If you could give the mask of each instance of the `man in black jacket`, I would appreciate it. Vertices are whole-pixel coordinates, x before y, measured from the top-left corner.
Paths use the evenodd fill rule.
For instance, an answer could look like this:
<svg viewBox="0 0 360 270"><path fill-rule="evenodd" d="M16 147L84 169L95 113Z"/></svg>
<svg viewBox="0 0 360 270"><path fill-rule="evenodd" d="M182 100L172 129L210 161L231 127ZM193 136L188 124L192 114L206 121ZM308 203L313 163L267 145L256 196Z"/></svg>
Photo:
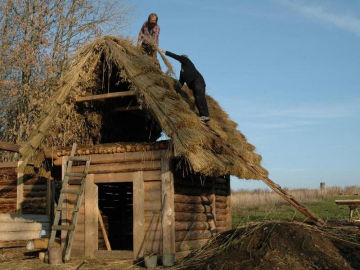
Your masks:
<svg viewBox="0 0 360 270"><path fill-rule="evenodd" d="M190 59L185 55L177 55L171 52L160 50L165 53L165 55L169 56L181 62L181 69L179 81L182 87L185 82L188 87L192 90L195 98L195 102L199 112L201 120L205 122L210 120L207 103L205 96L205 89L206 85L203 77L200 73L196 68Z"/></svg>

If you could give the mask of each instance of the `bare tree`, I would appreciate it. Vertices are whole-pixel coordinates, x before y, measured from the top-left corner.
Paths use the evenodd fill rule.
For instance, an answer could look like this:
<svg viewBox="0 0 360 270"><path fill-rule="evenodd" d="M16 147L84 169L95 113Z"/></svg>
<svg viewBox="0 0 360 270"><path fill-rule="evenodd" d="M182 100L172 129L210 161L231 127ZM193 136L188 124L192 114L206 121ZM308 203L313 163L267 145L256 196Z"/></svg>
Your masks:
<svg viewBox="0 0 360 270"><path fill-rule="evenodd" d="M32 130L32 126L43 105L56 86L57 80L65 68L70 54L80 46L104 34L117 33L126 25L130 11L124 0L103 1L89 0L2 0L0 4L0 135L3 140L19 143L27 139Z"/></svg>

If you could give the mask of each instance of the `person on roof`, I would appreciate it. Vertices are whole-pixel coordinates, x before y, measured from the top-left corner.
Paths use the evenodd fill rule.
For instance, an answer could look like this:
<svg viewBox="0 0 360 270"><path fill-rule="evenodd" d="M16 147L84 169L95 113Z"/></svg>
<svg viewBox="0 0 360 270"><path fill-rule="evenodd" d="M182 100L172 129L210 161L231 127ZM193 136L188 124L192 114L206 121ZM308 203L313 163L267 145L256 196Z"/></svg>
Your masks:
<svg viewBox="0 0 360 270"><path fill-rule="evenodd" d="M157 23L158 21L158 17L156 13L151 13L148 17L148 19L142 26L138 36L138 40L137 45L142 47L146 54L150 56L155 56L156 54L156 47L155 49L153 45L154 43L157 47L159 44L160 27Z"/></svg>
<svg viewBox="0 0 360 270"><path fill-rule="evenodd" d="M173 53L168 51L160 50L160 52L165 53L165 55L169 56L175 59L181 63L181 69L179 81L182 87L186 83L188 87L192 90L195 98L195 103L199 111L200 117L202 121L206 122L210 120L207 103L205 93L206 84L203 77L189 58L185 55L177 55Z"/></svg>

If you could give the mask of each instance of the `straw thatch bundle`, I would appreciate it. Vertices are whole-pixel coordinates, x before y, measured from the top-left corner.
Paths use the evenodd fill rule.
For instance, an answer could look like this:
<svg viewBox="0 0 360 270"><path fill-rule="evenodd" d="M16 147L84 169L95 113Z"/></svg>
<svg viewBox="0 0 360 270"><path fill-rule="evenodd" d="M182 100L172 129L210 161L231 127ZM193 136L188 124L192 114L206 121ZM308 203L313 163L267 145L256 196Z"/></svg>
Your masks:
<svg viewBox="0 0 360 270"><path fill-rule="evenodd" d="M102 123L102 114L90 105L81 111L76 110L74 106L76 97L107 92L106 81L104 84L104 70L117 78L117 82L129 84L129 89L136 91L137 100L171 139L175 156L190 164L193 171L201 174L214 176L229 174L248 179L260 179L239 160L238 155L242 157L264 175L268 172L260 166L261 156L255 153L255 147L248 143L244 135L236 129L236 125L212 98L207 96L211 120L208 126L201 122L195 107L192 93L187 87L183 87L183 93L178 93L175 89L176 81L162 72L155 62L154 58L144 55L140 49L132 45L130 41L121 38L111 37L104 37L83 48L73 57L71 66L61 79L55 95L48 103L30 139L20 150L26 164L30 161L39 165L44 157L42 147L47 146L65 147L75 142L82 144L92 144L99 134ZM230 151L227 145L231 146L236 151Z"/></svg>

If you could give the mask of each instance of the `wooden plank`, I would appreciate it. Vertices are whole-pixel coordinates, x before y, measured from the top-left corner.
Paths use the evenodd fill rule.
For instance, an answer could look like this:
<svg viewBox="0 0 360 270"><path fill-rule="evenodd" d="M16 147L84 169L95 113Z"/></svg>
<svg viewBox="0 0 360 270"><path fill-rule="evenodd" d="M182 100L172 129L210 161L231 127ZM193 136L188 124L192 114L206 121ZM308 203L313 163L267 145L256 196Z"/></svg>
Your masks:
<svg viewBox="0 0 360 270"><path fill-rule="evenodd" d="M143 256L144 249L140 247L144 246L144 235L145 237L144 228L145 223L144 218L144 175L142 171L139 171L133 174L133 232L133 242L134 260Z"/></svg>
<svg viewBox="0 0 360 270"><path fill-rule="evenodd" d="M65 156L60 159L61 160L62 170L62 182L65 176L68 158L69 157ZM61 213L61 220L60 224L62 225L66 225L68 224L67 219L68 221L67 214L68 214L66 210L62 210ZM67 234L69 234L65 231L61 231L61 246L62 250L63 250L66 243ZM64 198L62 208L65 209L69 207L70 207L70 205L67 200L68 196L67 194L63 194ZM67 186L64 188L68 188L68 184Z"/></svg>
<svg viewBox="0 0 360 270"><path fill-rule="evenodd" d="M0 248L4 248L17 247L25 247L27 244L28 240L24 240L20 241L0 241Z"/></svg>
<svg viewBox="0 0 360 270"><path fill-rule="evenodd" d="M49 224L46 226L44 226L40 223L36 223L22 222L24 223L18 222L13 223L11 222L7 222L1 223L0 221L0 233L13 232L20 231L36 231L40 232L43 228L46 229L46 228L49 229Z"/></svg>
<svg viewBox="0 0 360 270"><path fill-rule="evenodd" d="M23 172L18 172L17 175L17 199L16 210L18 214L21 214L22 212L22 206L24 198L23 194L24 190L23 177L24 176ZM18 168L23 162L23 161L19 161L18 164Z"/></svg>
<svg viewBox="0 0 360 270"><path fill-rule="evenodd" d="M353 200L335 200L335 203L339 205L352 205L357 206L355 205L360 205L360 200L355 199Z"/></svg>
<svg viewBox="0 0 360 270"><path fill-rule="evenodd" d="M163 210L162 223L163 241L162 243L163 247L163 254L175 254L175 218L174 195L174 177L170 167L170 160L167 156L167 151L163 150L161 157L161 176L162 198L162 206Z"/></svg>
<svg viewBox="0 0 360 270"><path fill-rule="evenodd" d="M0 163L0 168L17 168L18 164L18 162L4 162Z"/></svg>
<svg viewBox="0 0 360 270"><path fill-rule="evenodd" d="M178 231L188 231L193 230L191 231L200 230L209 230L210 228L210 224L207 222L191 222L184 221L186 222L180 221L176 221L175 223L175 227L176 235Z"/></svg>
<svg viewBox="0 0 360 270"><path fill-rule="evenodd" d="M146 193L151 192L157 192L161 194L161 181L159 180L155 180L151 181L148 181L144 182L144 189Z"/></svg>
<svg viewBox="0 0 360 270"><path fill-rule="evenodd" d="M207 223L211 218L212 220L213 216L208 214L200 213L191 213L175 212L175 220L178 221L198 221L202 222L206 221Z"/></svg>
<svg viewBox="0 0 360 270"><path fill-rule="evenodd" d="M210 205L212 202L212 198L209 196L195 196L187 195L175 194L174 197L174 202L177 203L184 203L195 204Z"/></svg>
<svg viewBox="0 0 360 270"><path fill-rule="evenodd" d="M213 214L213 210L212 206L208 205L195 204L177 203L175 203L175 212L179 212L196 213L204 213Z"/></svg>
<svg viewBox="0 0 360 270"><path fill-rule="evenodd" d="M98 250L98 188L94 181L94 175L90 173L87 177L85 185L84 203L85 205L85 257L95 258L95 251Z"/></svg>
<svg viewBox="0 0 360 270"><path fill-rule="evenodd" d="M0 142L0 150L2 150L14 152L19 152L20 146L20 145L7 142L1 141Z"/></svg>
<svg viewBox="0 0 360 270"><path fill-rule="evenodd" d="M105 243L106 247L108 251L111 251L111 247L108 237L104 224L102 216L100 211L98 208L98 216L101 229L102 233Z"/></svg>
<svg viewBox="0 0 360 270"><path fill-rule="evenodd" d="M15 241L26 240L30 240L40 238L40 231L38 230L36 231L23 231L11 232L1 233L0 236L0 241Z"/></svg>
<svg viewBox="0 0 360 270"><path fill-rule="evenodd" d="M144 200L147 202L149 202L156 201L161 202L161 193L160 189L159 191L153 191L149 190L151 191L147 191L145 192L145 196ZM146 187L146 184L149 182L146 182L145 185ZM145 190L146 190L145 186L144 189Z"/></svg>
<svg viewBox="0 0 360 270"><path fill-rule="evenodd" d="M114 183L127 182L131 182L134 178L134 174L138 173L136 172L124 172L122 173L117 173L99 174L95 174L94 177L94 182L98 184L99 183ZM143 179L144 181L148 181L157 180L161 178L161 174L160 171L144 171L143 174Z"/></svg>
<svg viewBox="0 0 360 270"><path fill-rule="evenodd" d="M33 223L34 222L45 223L49 223L50 221L50 217L46 215L42 215L26 214L0 214L0 222L8 222L12 223L17 222L23 223L24 222L29 222Z"/></svg>
<svg viewBox="0 0 360 270"><path fill-rule="evenodd" d="M159 160L160 158L160 151L153 151L131 152L120 153L106 154L95 154L89 155L91 159L91 164L115 163L128 162L140 161ZM55 165L61 165L61 160L60 158L56 160L54 162ZM88 156L83 156L86 157Z"/></svg>
<svg viewBox="0 0 360 270"><path fill-rule="evenodd" d="M88 101L100 101L102 100L115 98L132 96L136 96L136 92L133 90L128 90L130 91L116 92L104 94L94 95L81 97L77 97L76 99L76 103L78 103Z"/></svg>
<svg viewBox="0 0 360 270"><path fill-rule="evenodd" d="M156 170L160 170L160 161L158 160L154 160L150 161L137 161L133 162L115 163L110 163L90 165L89 172L89 174L103 174L107 173L124 172L133 172L142 170L143 171ZM74 165L72 172L82 172L84 167L83 166L79 166L75 167Z"/></svg>

